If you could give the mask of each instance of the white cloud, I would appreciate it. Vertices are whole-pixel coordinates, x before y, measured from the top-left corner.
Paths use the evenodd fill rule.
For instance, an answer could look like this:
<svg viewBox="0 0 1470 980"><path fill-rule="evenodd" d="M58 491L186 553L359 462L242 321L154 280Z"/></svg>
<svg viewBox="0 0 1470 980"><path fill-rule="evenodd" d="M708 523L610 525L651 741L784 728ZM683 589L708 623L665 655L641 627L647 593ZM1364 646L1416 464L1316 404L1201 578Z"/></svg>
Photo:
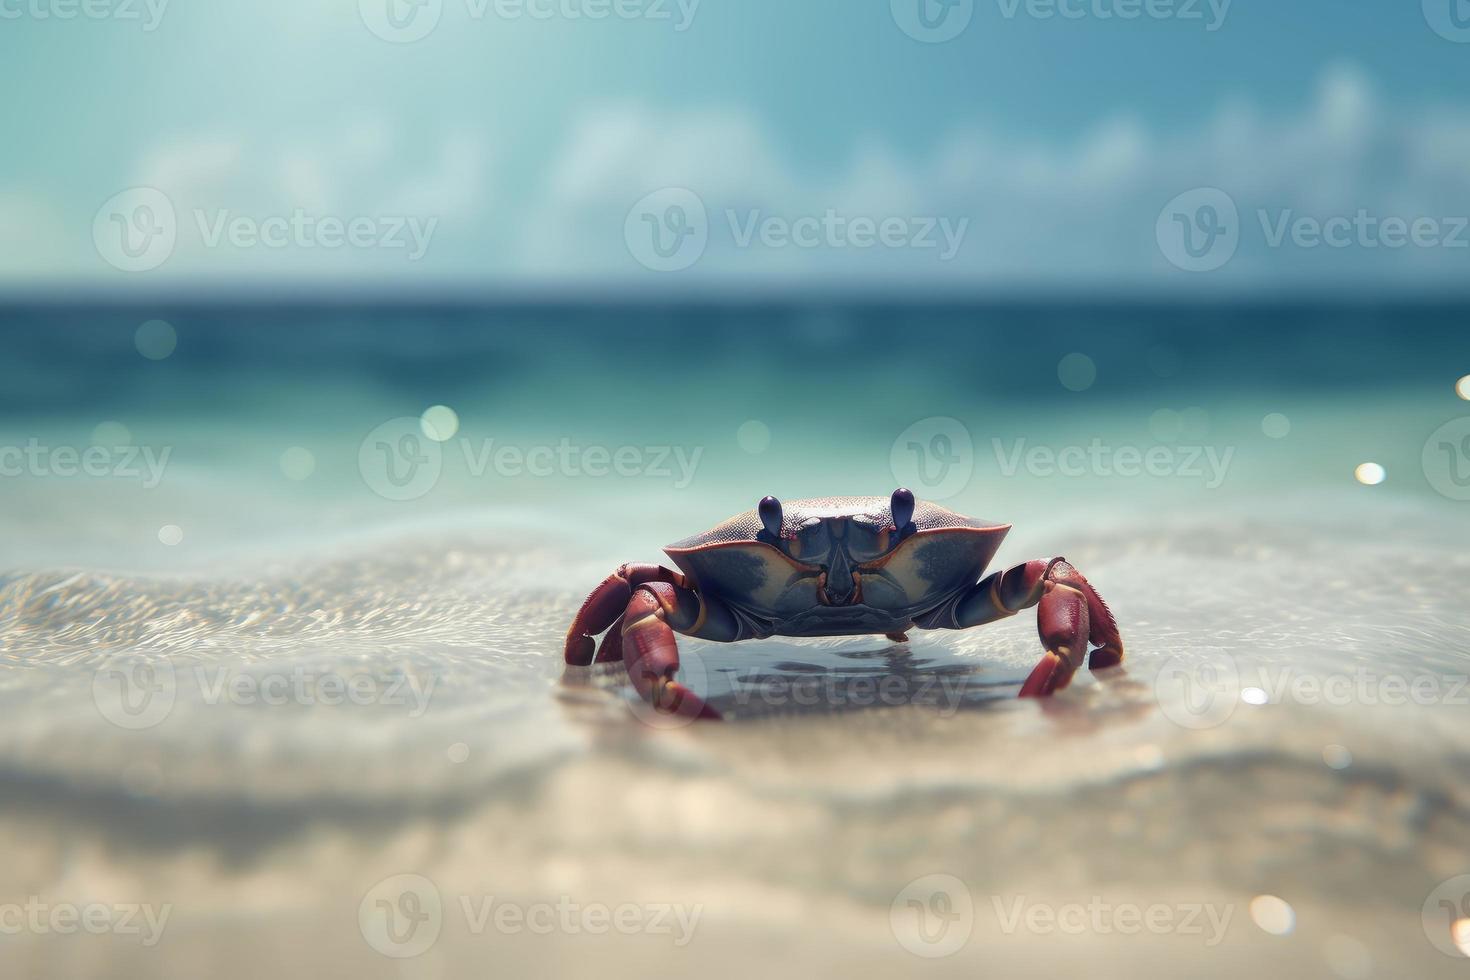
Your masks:
<svg viewBox="0 0 1470 980"><path fill-rule="evenodd" d="M35 188L0 187L0 279L7 275L22 276L54 274L64 255L65 244L60 233L61 219L53 203Z"/></svg>
<svg viewBox="0 0 1470 980"><path fill-rule="evenodd" d="M137 158L123 180L159 188L171 198L181 219L177 249L147 284L194 277L362 275L391 286L431 277L484 286L626 282L650 288L701 282L802 285L823 280L991 288L1063 285L1207 288L1381 282L1462 286L1470 248L1268 248L1258 214L1329 217L1366 211L1380 219L1470 216L1470 110L1449 106L1408 110L1385 102L1369 79L1351 66L1334 66L1296 108L1270 111L1238 97L1204 109L1191 123L1163 128L1126 113L1098 120L1074 139L1054 143L978 126L958 126L923 146L901 145L872 134L860 136L835 165L809 162L756 115L739 107L665 112L627 101L588 110L573 122L543 168L512 178L502 169L489 124L470 122L425 128L370 108L344 108L331 125L259 135L226 129L161 139ZM340 249L207 249L194 224L195 209L264 218L300 209L340 217L402 215L439 220L432 248L423 261L407 267L400 252ZM0 189L0 278L39 274L110 275L90 244L91 203L32 187ZM969 221L958 255L944 263L937 248L737 247L727 216L784 219L825 216ZM1158 246L1154 228L1164 203L1199 186L1223 188L1240 207L1242 244L1226 268L1193 277L1171 266ZM711 220L709 245L698 262L671 280L641 267L623 237L629 209L643 196L665 187L688 187L704 200ZM100 201L120 188L96 188Z"/></svg>
<svg viewBox="0 0 1470 980"><path fill-rule="evenodd" d="M285 248L211 246L199 228L200 219L211 227L222 213L260 221L279 216L289 218L299 209L315 219L405 218L436 222L435 234L443 227L473 223L489 201L490 157L488 136L476 126L449 127L428 146L403 139L388 121L373 113L346 111L337 124L321 132L275 134L271 139L254 141L224 133L176 137L159 142L143 155L137 183L162 190L174 204L179 224L177 244L159 279L195 272L223 278L267 272L309 277L314 273L378 275L385 269L403 269L404 250Z"/></svg>
<svg viewBox="0 0 1470 980"><path fill-rule="evenodd" d="M1164 203L1193 187L1221 187L1235 199L1241 212L1243 245L1233 263L1216 274L1215 283L1355 281L1426 276L1459 285L1470 262L1470 249L1268 248L1259 211L1326 218L1366 211L1378 218L1470 216L1470 113L1448 110L1405 116L1383 107L1367 77L1347 65L1324 71L1313 97L1299 110L1269 115L1240 100L1226 102L1185 130L1159 131L1128 115L1104 120L1071 144L1045 145L978 128L957 129L921 154L868 138L838 167L822 174L797 169L759 122L743 112L665 114L626 104L589 113L570 133L539 196L524 214L523 271L544 276L627 275L658 283L634 261L622 239L624 217L634 202L655 189L679 185L699 193L710 213L710 245L688 276L742 281L752 277L807 275L1000 285L1040 280L1114 285L1199 282L1168 265L1155 239L1155 222ZM833 209L849 216L970 218L965 246L953 262L940 263L934 250L735 248L724 212L754 209L791 220Z"/></svg>

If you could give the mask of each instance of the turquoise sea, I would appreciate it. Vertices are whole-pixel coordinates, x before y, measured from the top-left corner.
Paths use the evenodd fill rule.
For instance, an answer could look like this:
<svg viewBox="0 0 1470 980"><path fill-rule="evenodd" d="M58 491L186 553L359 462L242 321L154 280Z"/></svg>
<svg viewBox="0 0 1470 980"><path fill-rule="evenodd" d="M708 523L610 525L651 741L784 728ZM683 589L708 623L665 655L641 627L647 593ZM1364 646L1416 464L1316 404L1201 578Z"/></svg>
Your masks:
<svg viewBox="0 0 1470 980"><path fill-rule="evenodd" d="M0 309L0 802L0 930L10 907L137 906L144 929L58 941L59 926L4 938L15 975L408 977L521 976L536 966L619 975L1021 975L1036 958L1087 975L1455 977L1470 943L1470 775L1470 400L1470 309L1426 304L781 304L274 305L45 305ZM1013 524L999 563L1065 554L1110 601L1129 648L1125 668L1039 704L1012 697L1040 652L1030 614L968 633L684 645L687 682L722 707L727 723L671 727L644 712L617 668L563 669L561 638L583 595L621 561L661 561L661 547L754 505L761 496L886 495L901 483L958 511ZM580 916L626 908L626 931ZM549 936L532 926L573 906Z"/></svg>

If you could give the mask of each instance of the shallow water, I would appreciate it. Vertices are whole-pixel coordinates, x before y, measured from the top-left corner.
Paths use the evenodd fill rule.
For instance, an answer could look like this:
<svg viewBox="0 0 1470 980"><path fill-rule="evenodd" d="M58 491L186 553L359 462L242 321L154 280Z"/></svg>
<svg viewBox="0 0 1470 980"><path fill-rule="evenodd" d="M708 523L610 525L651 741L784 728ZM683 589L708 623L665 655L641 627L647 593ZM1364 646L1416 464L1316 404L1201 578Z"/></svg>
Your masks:
<svg viewBox="0 0 1470 980"><path fill-rule="evenodd" d="M75 313L72 327L18 317L33 365L96 380L78 405L13 416L6 439L79 440L102 420L176 454L162 482L19 477L7 483L9 561L0 583L0 903L169 909L159 936L27 928L5 939L17 975L430 977L574 970L612 975L1042 974L1235 976L1256 970L1336 977L1459 975L1449 928L1462 893L1435 889L1470 870L1466 505L1437 493L1419 458L1427 435L1456 414L1451 335L1431 333L1415 352L1367 325L1323 348L1320 379L1293 387L1236 372L1285 342L1242 323L1185 338L1157 316L1107 345L1074 332L1054 343L1097 352L1098 384L1084 393L1064 392L1023 354L982 371L1008 380L999 392L899 383L864 400L843 380L792 372L780 398L769 379L689 402L689 351L664 356L655 390L685 407L665 420L585 366L616 345L589 334L561 367L506 333L505 314L468 332L495 350L449 369L430 355L456 329L431 316L420 348L383 323L364 334L393 352L387 364L330 330L295 342L278 326L239 346L246 323L178 320L179 353L157 364L121 360L114 343L125 316ZM748 506L760 493L887 492L893 441L910 424L938 414L960 418L973 434L975 477L948 505L1015 523L1000 563L1065 552L1109 599L1129 647L1123 670L1086 675L1048 704L1013 699L1039 652L1032 615L969 632L719 645L684 641L685 674L730 720L672 728L644 712L616 667L564 670L560 640L582 594L620 560L658 560L658 546ZM452 441L433 490L409 501L383 500L357 463L363 438L381 421L440 402L456 405L463 439L704 447L697 478L476 475ZM1234 449L1228 478L1003 475L991 438L1062 447L1092 440ZM890 329L825 314L812 345ZM311 478L287 479L277 460L289 445L311 449ZM1381 488L1353 483L1352 465L1380 459L1391 475ZM1267 411L1290 416L1288 439L1261 434ZM183 529L176 546L157 539L163 523ZM629 929L595 925L623 907ZM759 419L770 446L739 431ZM1155 359L1175 372L1121 367ZM535 921L494 918L501 904Z"/></svg>

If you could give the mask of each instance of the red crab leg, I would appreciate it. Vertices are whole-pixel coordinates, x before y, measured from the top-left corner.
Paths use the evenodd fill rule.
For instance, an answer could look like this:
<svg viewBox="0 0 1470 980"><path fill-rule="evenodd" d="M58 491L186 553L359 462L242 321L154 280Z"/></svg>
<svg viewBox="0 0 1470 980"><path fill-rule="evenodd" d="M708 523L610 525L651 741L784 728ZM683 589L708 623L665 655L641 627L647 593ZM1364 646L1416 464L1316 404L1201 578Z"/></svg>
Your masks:
<svg viewBox="0 0 1470 980"><path fill-rule="evenodd" d="M685 579L681 574L658 565L630 563L621 566L588 596L568 630L564 652L565 663L583 667L594 662L605 662L621 660L621 630L609 632L600 649L596 647L595 638L618 623L636 587L647 582L660 581L685 586Z"/></svg>
<svg viewBox="0 0 1470 980"><path fill-rule="evenodd" d="M1038 633L1047 652L1028 677L1019 692L1019 697L1044 697L1067 686L1077 668L1081 666L1086 651L1089 631L1089 613L1087 599L1077 588L1047 580L1038 607Z"/></svg>
<svg viewBox="0 0 1470 980"><path fill-rule="evenodd" d="M1085 655L1088 641L1096 647L1087 662L1092 671L1119 665L1125 657L1119 629L1106 603L1080 572L1061 557L1046 560L1034 560L988 576L956 601L915 620L923 628L963 629L1008 617L1024 609L1038 604L1038 628L1047 653L1028 678L1020 693L1022 697L1048 695L1066 686Z"/></svg>
<svg viewBox="0 0 1470 980"><path fill-rule="evenodd" d="M1080 592L1086 599L1089 626L1088 639L1095 648L1088 658L1088 669L1094 671L1118 666L1124 660L1124 646L1117 623L1106 603L1079 570L1060 558L1051 571L1051 580L1069 586Z"/></svg>
<svg viewBox="0 0 1470 980"><path fill-rule="evenodd" d="M696 694L674 679L680 664L676 637L669 618L680 618L680 599L686 596L697 599L692 592L678 589L669 583L659 582L642 585L634 592L624 615L623 640L628 674L639 694L659 711L684 717L719 720L721 715Z"/></svg>

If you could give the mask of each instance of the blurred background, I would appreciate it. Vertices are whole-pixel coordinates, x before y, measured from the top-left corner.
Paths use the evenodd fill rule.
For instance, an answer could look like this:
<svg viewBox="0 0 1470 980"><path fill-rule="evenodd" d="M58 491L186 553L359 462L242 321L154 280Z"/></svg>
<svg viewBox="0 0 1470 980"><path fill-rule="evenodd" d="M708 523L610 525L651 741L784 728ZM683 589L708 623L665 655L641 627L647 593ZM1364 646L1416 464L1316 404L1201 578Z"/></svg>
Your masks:
<svg viewBox="0 0 1470 980"><path fill-rule="evenodd" d="M1469 618L1462 596L1470 561L1470 109L1470 7L1460 0L1381 5L1243 0L265 0L237 9L184 0L0 0L0 439L0 933L17 976L428 977L540 972L622 975L1145 975L1458 976L1470 951ZM1124 671L1080 678L1046 705L1013 697L1040 653L1032 613L967 633L683 645L684 675L729 721L684 727L645 710L617 665L564 669L563 633L586 592L623 561L665 561L660 549L773 495L887 495L899 484L963 513L1013 525L998 563L1066 554L1110 601L1129 649Z"/></svg>

